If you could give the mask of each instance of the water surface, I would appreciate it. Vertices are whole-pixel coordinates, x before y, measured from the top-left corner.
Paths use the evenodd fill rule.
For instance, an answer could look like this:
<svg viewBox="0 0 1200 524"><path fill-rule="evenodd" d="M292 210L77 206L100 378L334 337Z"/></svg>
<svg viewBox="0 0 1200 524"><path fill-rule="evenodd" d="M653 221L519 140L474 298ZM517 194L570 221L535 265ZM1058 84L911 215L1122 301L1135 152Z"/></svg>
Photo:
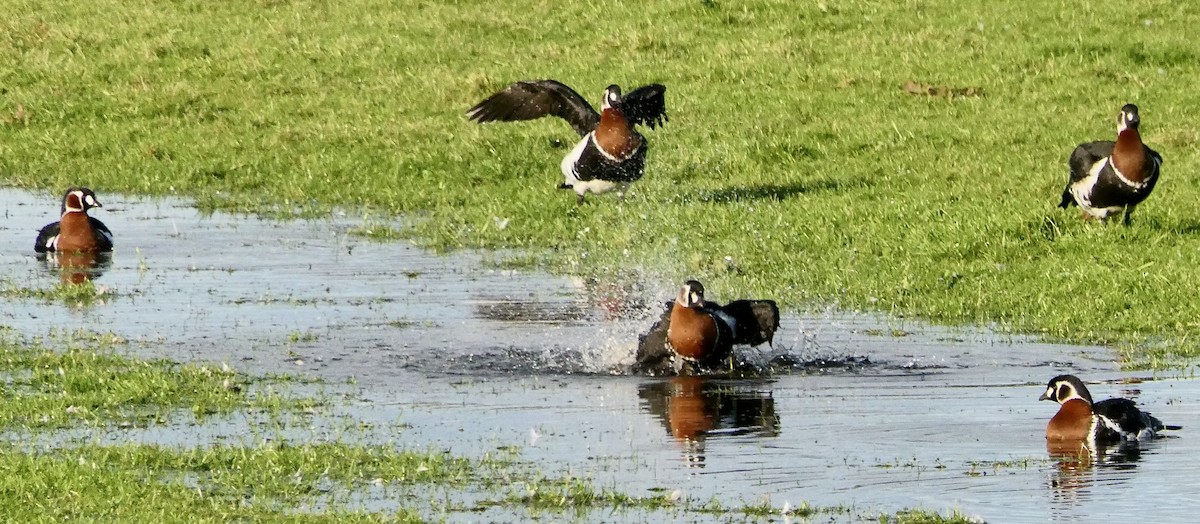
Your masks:
<svg viewBox="0 0 1200 524"><path fill-rule="evenodd" d="M1121 372L1110 348L1048 344L982 330L949 329L837 312L785 316L774 347L751 351L748 358L763 362L785 355L800 366L757 379L675 379L622 376L632 359L637 335L654 321L659 303L673 296L672 282L601 282L495 268L496 255L467 252L436 256L403 242L379 244L348 234L362 219L342 215L315 221L273 221L220 213L202 215L185 201L99 195L106 208L93 212L115 232L117 251L95 283L113 293L102 302L81 306L12 297L0 302L0 323L32 338L72 331L114 333L136 354L182 361L223 361L250 373L290 372L316 376L338 387L345 402L322 419L333 425L347 418L381 428L378 439L416 447L436 446L472 456L511 446L546 472L589 476L598 485L637 495L664 489L727 503L850 505L852 512L819 518L851 521L914 506L939 510L957 509L993 522L1095 521L1135 516L1152 521L1185 521L1200 509L1189 482L1200 461L1197 381ZM1036 400L1048 379L1064 371L1095 382L1092 395L1133 397L1167 422L1186 426L1178 435L1090 465L1058 461L1047 453L1042 432L1057 406ZM0 287L51 288L63 278L31 252L37 229L56 218L57 196L2 189L0 202L10 249L0 253ZM232 419L200 428L131 428L73 437L188 444L254 438L255 419ZM523 520L523 516L489 513L451 516L452 520ZM551 518L612 521L607 512ZM366 506L386 509L398 502L364 496ZM620 519L662 521L667 516L630 513ZM306 432L312 439L337 433L320 427ZM710 288L714 300L741 298Z"/></svg>

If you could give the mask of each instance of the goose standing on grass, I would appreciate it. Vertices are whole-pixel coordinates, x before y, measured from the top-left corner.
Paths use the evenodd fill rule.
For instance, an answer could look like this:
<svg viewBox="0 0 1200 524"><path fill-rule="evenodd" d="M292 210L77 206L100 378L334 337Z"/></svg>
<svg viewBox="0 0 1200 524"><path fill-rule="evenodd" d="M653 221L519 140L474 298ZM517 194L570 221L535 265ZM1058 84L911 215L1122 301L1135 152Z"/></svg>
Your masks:
<svg viewBox="0 0 1200 524"><path fill-rule="evenodd" d="M531 120L551 115L565 119L582 138L562 161L561 167L565 180L558 188L575 190L578 204L582 204L587 191L598 194L616 190L620 201L631 184L643 176L647 146L645 137L634 129L634 125L646 125L653 129L668 120L665 108L665 87L659 84L642 86L623 96L618 85L609 85L604 92L599 114L573 89L555 80L518 81L487 98L467 111L468 118L478 122Z"/></svg>
<svg viewBox="0 0 1200 524"><path fill-rule="evenodd" d="M78 252L85 253L108 252L113 250L112 233L101 221L87 214L89 209L103 207L92 190L85 187L71 187L64 195L60 209L61 216L60 220L47 225L41 229L35 243L34 250L39 253L56 252Z"/></svg>
<svg viewBox="0 0 1200 524"><path fill-rule="evenodd" d="M1150 413L1140 411L1131 399L1115 398L1094 403L1088 389L1081 380L1072 375L1060 375L1050 380L1039 400L1051 400L1060 404L1060 409L1047 425L1046 437L1049 442L1081 442L1096 445L1101 445L1153 439L1161 430L1178 430L1182 427L1165 425Z"/></svg>
<svg viewBox="0 0 1200 524"><path fill-rule="evenodd" d="M1085 218L1092 217L1103 220L1114 214L1124 210L1124 225L1129 226L1133 209L1150 194L1159 178L1159 170L1162 163L1162 157L1143 143L1139 131L1140 120L1138 106L1127 103L1117 117L1117 141L1098 141L1081 144L1075 148L1069 159L1070 178L1063 192L1060 207L1065 209L1076 203L1085 213Z"/></svg>

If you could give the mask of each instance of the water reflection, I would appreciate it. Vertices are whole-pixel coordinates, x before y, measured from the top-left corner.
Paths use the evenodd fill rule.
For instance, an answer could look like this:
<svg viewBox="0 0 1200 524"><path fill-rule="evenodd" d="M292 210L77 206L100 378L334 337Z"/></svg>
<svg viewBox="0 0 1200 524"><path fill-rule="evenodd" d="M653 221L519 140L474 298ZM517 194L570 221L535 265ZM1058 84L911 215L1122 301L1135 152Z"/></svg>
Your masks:
<svg viewBox="0 0 1200 524"><path fill-rule="evenodd" d="M1101 477L1108 484L1124 482L1137 467L1136 463L1140 460L1142 450L1137 442L1124 442L1108 445L1096 445L1094 450L1086 441L1048 441L1047 448L1049 455L1056 463L1049 480L1052 501L1057 505L1072 507L1078 503L1088 500L1093 487Z"/></svg>
<svg viewBox="0 0 1200 524"><path fill-rule="evenodd" d="M638 394L646 410L660 419L668 433L683 447L685 457L693 467L703 467L705 459L705 440L711 437L752 434L761 437L776 437L779 433L780 421L775 409L774 401L768 382L740 382L716 380L698 376L677 376L664 380L647 382L640 384Z"/></svg>
<svg viewBox="0 0 1200 524"><path fill-rule="evenodd" d="M62 284L82 284L100 276L111 267L112 262L111 253L107 252L98 253L94 252L53 252L37 256L49 274L59 274Z"/></svg>

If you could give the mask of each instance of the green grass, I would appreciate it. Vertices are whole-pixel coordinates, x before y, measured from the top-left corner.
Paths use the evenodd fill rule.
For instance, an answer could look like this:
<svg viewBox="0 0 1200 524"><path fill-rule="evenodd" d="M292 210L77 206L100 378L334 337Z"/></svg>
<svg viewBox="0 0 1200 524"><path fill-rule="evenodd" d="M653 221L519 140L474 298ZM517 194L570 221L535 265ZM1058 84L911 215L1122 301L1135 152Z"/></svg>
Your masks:
<svg viewBox="0 0 1200 524"><path fill-rule="evenodd" d="M47 189L47 210L62 187L85 183L101 191L191 195L200 206L285 216L319 214L333 207L404 217L404 231L367 225L361 233L373 238L411 237L435 249L514 247L555 253L547 261L555 270L676 281L691 275L706 279L715 296L772 296L793 307L836 307L1033 333L1055 340L1120 345L1130 365L1168 365L1198 354L1200 305L1190 297L1200 282L1200 221L1191 205L1200 195L1195 144L1200 128L1187 108L1199 105L1197 53L1188 43L1200 13L1186 3L1140 0L1095 9L1057 2L753 2L654 1L629 10L588 3L519 2L499 11L489 2L178 1L160 4L7 1L0 29L0 60L14 65L0 97L0 173L10 185ZM593 100L608 83L665 83L672 120L652 133L648 171L623 206L605 195L577 208L571 195L553 188L572 132L558 120L481 126L465 121L464 109L513 80L548 77L564 80ZM1165 156L1164 180L1127 228L1082 223L1076 213L1054 209L1066 175L1065 157L1078 141L1112 138L1116 111L1127 101L1141 105L1144 137Z"/></svg>
<svg viewBox="0 0 1200 524"><path fill-rule="evenodd" d="M404 230L385 225L375 224L364 224L363 226L357 227L349 230L349 234L365 238L379 242L387 242L400 240L409 238Z"/></svg>
<svg viewBox="0 0 1200 524"><path fill-rule="evenodd" d="M239 408L279 412L294 409L309 409L316 405L315 400L289 397L274 391L261 381L254 381L224 365L178 364L165 361L135 359L118 354L109 344L70 344L62 351L44 347L29 347L12 340L2 340L0 344L0 376L6 377L6 385L0 392L0 429L41 430L86 425L131 427L179 422L179 412L188 412L195 418L228 413Z"/></svg>
<svg viewBox="0 0 1200 524"><path fill-rule="evenodd" d="M753 504L747 504L740 506L728 506L714 500L692 509L697 512L718 515L740 514L749 517L753 517L763 519L771 517L810 518L820 513L850 513L850 508L842 507L816 508L803 503L798 506L777 507L765 501Z"/></svg>
<svg viewBox="0 0 1200 524"><path fill-rule="evenodd" d="M982 519L972 518L955 511L948 516L943 516L937 513L920 510L906 510L900 512L893 516L881 516L879 519L880 524L973 524L982 522Z"/></svg>
<svg viewBox="0 0 1200 524"><path fill-rule="evenodd" d="M374 474L388 466L387 473L392 476L415 475L463 475L470 465L461 460L417 473L418 465L438 456L397 453L393 456L377 456L371 451L339 445L267 446L256 448L220 447L180 451L145 445L93 446L51 454L31 454L9 449L0 451L2 479L0 483L0 511L10 520L29 522L58 522L65 520L164 522L227 522L232 520L286 522L380 522L390 520L383 516L351 511L295 514L292 508L313 498L323 476L341 477L356 473ZM415 513L401 509L395 516L398 522L422 522Z"/></svg>
<svg viewBox="0 0 1200 524"><path fill-rule="evenodd" d="M93 305L98 301L102 301L117 297L116 291L104 286L97 287L92 281L88 280L78 284L72 283L61 283L46 289L22 287L10 282L0 282L0 297L11 299L34 299L49 303L61 303L74 307L81 307Z"/></svg>
<svg viewBox="0 0 1200 524"><path fill-rule="evenodd" d="M1200 12L1187 2L1143 0L1093 7L1057 2L795 2L656 1L623 8L585 2L409 2L249 0L145 3L0 0L0 61L10 65L0 89L0 180L9 185L45 190L47 212L67 185L86 184L99 191L192 196L203 209L228 209L277 216L318 215L339 208L383 218L358 232L382 240L410 237L433 249L512 248L527 250L513 265L545 264L552 269L611 278L704 279L715 297L770 296L789 306L875 311L951 324L980 324L1067 341L1114 344L1131 365L1174 365L1200 352L1197 288L1200 228L1192 203L1200 196L1196 144L1200 130L1190 110L1200 103L1191 33ZM39 455L3 449L5 515L50 520L92 516L107 520L376 519L375 515L294 513L295 490L238 468L252 466L309 479L323 463L316 444L281 450L273 446L203 450L89 446ZM86 352L6 352L3 424L40 430L71 424L163 423L180 411L222 413L254 402L219 369L125 360ZM595 101L603 85L666 83L671 123L651 133L648 171L623 205L606 195L577 208L571 195L553 188L572 133L559 121L479 126L466 122L463 110L513 80L557 77ZM1074 212L1055 210L1070 148L1084 140L1111 138L1116 110L1127 101L1141 105L1144 137L1165 156L1164 179L1129 228L1083 224ZM620 504L621 495L576 485L527 501L531 505ZM361 470L381 471L403 456L337 446ZM87 289L57 290L46 296L13 288L6 297L67 301ZM122 236L121 215L100 213L125 247L153 241ZM210 480L198 491L171 477L200 472ZM904 513L889 521L944 522L939 515ZM938 90L938 97L911 93L909 83ZM245 489L268 503L247 507Z"/></svg>

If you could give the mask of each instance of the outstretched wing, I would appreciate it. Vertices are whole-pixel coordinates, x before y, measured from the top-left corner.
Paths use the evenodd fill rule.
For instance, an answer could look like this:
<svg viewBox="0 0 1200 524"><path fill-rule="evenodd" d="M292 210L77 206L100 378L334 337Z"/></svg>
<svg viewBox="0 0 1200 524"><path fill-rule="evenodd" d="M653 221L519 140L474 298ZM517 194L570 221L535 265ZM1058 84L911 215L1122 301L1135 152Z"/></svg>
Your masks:
<svg viewBox="0 0 1200 524"><path fill-rule="evenodd" d="M481 123L493 121L519 121L535 119L550 115L556 116L566 120L579 135L583 136L595 129L599 121L599 114L579 94L569 87L555 80L539 80L535 81L519 81L496 93L466 111L468 118Z"/></svg>
<svg viewBox="0 0 1200 524"><path fill-rule="evenodd" d="M772 344L774 335L779 327L779 310L777 304L771 300L736 300L721 308L724 312L735 319L737 327L734 343L754 346L764 343Z"/></svg>
<svg viewBox="0 0 1200 524"><path fill-rule="evenodd" d="M664 310L659 319L646 333L639 336L635 363L632 369L632 373L644 373L654 375L671 374L673 353L667 344L667 336L670 324L671 309L675 303L672 301L665 304Z"/></svg>
<svg viewBox="0 0 1200 524"><path fill-rule="evenodd" d="M624 96L621 103L621 108L627 119L634 124L644 124L653 129L669 120L665 107L665 86L658 84L650 84L636 89Z"/></svg>

